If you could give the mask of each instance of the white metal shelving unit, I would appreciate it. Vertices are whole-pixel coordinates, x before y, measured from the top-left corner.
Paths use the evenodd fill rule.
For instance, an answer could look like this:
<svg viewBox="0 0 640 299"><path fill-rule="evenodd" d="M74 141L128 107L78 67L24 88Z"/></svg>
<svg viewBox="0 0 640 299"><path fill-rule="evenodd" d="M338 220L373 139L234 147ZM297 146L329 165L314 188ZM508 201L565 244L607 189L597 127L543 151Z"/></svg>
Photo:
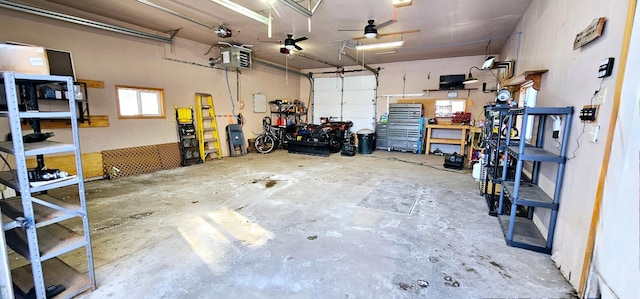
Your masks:
<svg viewBox="0 0 640 299"><path fill-rule="evenodd" d="M0 172L0 183L16 190L18 197L0 200L0 209L8 221L2 222L3 236L0 245L0 269L3 275L0 279L0 295L11 299L17 291L12 286L18 286L21 292L28 292L31 288L35 288L36 298L47 298L47 287L54 285L61 285L66 289L55 298L69 298L96 287L88 217L82 171L82 163L79 142L75 95L70 91L68 100L69 106L67 111L55 112L40 112L31 108L21 112L20 105L19 88L25 88L28 100L35 101L35 87L40 84L56 83L73 87L73 78L63 76L29 75L10 72L1 72L5 91L8 110L0 112L0 117L8 117L13 141L0 142L0 152L13 155L15 159L15 169ZM74 154L77 175L45 182L30 182L26 161L30 156L41 160L45 154ZM73 143L68 144L51 141L28 143L23 142L21 124L26 120L36 123L41 119L60 119L61 117L70 121L73 139ZM68 266L59 256L77 250L83 250L86 257L86 269L79 271ZM76 185L78 192L78 200L72 202L59 200L47 194L47 190ZM28 260L29 264L12 270L7 257L8 247ZM76 232L65 227L59 223L77 217L82 220L82 232Z"/></svg>

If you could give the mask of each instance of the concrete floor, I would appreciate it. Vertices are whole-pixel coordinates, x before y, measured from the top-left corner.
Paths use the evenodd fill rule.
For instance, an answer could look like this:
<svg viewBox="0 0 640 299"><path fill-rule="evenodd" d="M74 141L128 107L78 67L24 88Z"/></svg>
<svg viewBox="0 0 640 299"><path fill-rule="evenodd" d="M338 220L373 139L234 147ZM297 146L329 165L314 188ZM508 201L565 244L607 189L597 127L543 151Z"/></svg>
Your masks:
<svg viewBox="0 0 640 299"><path fill-rule="evenodd" d="M255 154L234 158L228 157L198 165L119 179L87 182L87 188L98 289L79 298L516 298L573 298L574 291L547 255L506 246L496 218L488 216L486 204L470 171L450 171L442 167L442 157L396 152L377 151L370 155L319 157L289 154L282 150L266 155ZM410 200L386 206L379 199L389 195L385 190L396 190Z"/></svg>

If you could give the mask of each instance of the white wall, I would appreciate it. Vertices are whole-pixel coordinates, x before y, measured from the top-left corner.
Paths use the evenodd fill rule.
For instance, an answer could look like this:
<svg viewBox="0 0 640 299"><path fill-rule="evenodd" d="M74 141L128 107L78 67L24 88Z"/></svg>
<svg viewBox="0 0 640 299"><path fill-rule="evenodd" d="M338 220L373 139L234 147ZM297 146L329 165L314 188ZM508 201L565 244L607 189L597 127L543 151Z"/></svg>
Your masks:
<svg viewBox="0 0 640 299"><path fill-rule="evenodd" d="M194 92L212 93L217 115L227 115L232 113L232 105L225 78L226 71L166 60L165 57L208 65L208 56L203 55L211 46L177 38L173 45L138 38L7 10L0 9L0 41L13 41L72 51L77 78L104 81L105 89L88 89L91 115L108 115L110 124L109 128L89 128L80 130L82 152L98 152L103 150L173 142L177 142L174 111L174 104L181 107L195 106ZM240 110L236 92L237 88L235 71L228 73L236 113L242 113L247 122L243 130L245 139L254 137L254 133L262 132L262 118L267 113L253 113L252 93L260 92L266 95L268 100L279 98L296 99L300 93L300 76L290 73L285 78L285 72L256 64L253 70L242 70L240 77L240 100L244 100L245 108ZM166 119L154 120L118 120L116 109L115 88L116 84L162 88L165 92ZM229 123L227 118L218 118L218 125L221 130L221 137L224 156L229 155L224 128ZM56 130L55 140L69 140L69 130Z"/></svg>
<svg viewBox="0 0 640 299"><path fill-rule="evenodd" d="M550 70L542 78L541 89L538 96L538 106L575 106L576 112L572 125L568 155L573 158L567 162L553 249L553 258L563 273L576 288L579 284L596 189L604 149L605 131L607 133L616 78L617 64L614 68L614 76L602 80L602 90L607 89L605 100L599 113L600 141L596 143L589 142L588 133L581 135L583 127L576 114L584 105L588 105L595 91L600 88L600 81L597 77L597 71L600 61L609 57L619 58L620 54L628 0L599 1L595 0L576 0L556 1L534 0L514 32L522 32L520 44L517 35L512 35L500 56L505 60L516 59L516 74L528 70L546 69ZM603 35L593 42L577 50L573 50L573 42L576 35L583 30L595 19L606 16L607 20ZM540 184L548 194L553 194L556 167L543 165ZM556 144L548 141L545 146L554 151ZM546 215L537 215L544 220ZM615 171L611 176L618 176Z"/></svg>
<svg viewBox="0 0 640 299"><path fill-rule="evenodd" d="M601 208L601 215L596 232L596 243L592 265L593 272L598 278L598 285L603 298L637 298L639 294L637 283L640 279L640 197L639 192L640 140L637 133L640 128L640 71L638 67L640 63L640 7L636 9L628 60L624 77L619 112L613 138L608 174L606 178Z"/></svg>

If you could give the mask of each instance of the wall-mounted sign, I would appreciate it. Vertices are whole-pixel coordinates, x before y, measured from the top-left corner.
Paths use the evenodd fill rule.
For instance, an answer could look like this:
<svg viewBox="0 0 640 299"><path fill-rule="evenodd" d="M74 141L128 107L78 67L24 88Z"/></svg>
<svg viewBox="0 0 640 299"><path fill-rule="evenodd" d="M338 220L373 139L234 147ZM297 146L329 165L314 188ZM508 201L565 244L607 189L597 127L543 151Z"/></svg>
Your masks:
<svg viewBox="0 0 640 299"><path fill-rule="evenodd" d="M577 34L574 43L574 50L579 48L591 42L601 36L603 31L606 20L606 18L602 18L594 19L592 23L586 28L581 32Z"/></svg>

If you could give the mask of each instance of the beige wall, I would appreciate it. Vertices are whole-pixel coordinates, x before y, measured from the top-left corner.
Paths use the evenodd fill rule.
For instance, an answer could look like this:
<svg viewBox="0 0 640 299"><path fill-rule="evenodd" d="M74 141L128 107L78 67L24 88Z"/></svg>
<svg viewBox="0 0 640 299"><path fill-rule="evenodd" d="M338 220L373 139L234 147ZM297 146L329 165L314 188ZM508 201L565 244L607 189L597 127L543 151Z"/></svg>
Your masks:
<svg viewBox="0 0 640 299"><path fill-rule="evenodd" d="M582 1L578 0L556 1L534 0L514 32L522 32L520 44L518 44L518 35L512 35L508 45L501 51L501 57L508 59L516 59L516 73L527 70L546 69L550 71L542 77L541 89L538 95L538 106L574 106L576 111L570 135L568 157L576 156L567 162L560 202L560 207L553 247L553 258L563 273L576 288L579 283L597 184L604 148L605 134L608 130L609 119L616 78L617 64L614 68L614 76L602 80L602 90L607 89L605 101L599 113L600 141L596 143L589 142L589 133L582 134L584 127L576 115L583 105L588 105L595 91L599 89L601 79L597 79L597 71L600 61L611 56L619 60L628 0L601 1L595 0ZM577 50L572 49L576 34L584 30L595 18L606 17L607 21L603 35L595 41ZM557 167L543 164L540 183L548 194L553 194L553 186ZM546 147L553 151L557 145L553 142L546 142ZM545 219L547 215L537 214L538 219Z"/></svg>
<svg viewBox="0 0 640 299"><path fill-rule="evenodd" d="M387 94L408 94L423 93L423 90L432 89L438 89L440 75L461 74L468 74L470 67L475 66L480 67L485 60L485 56L473 56L415 61L370 65L373 69L380 67L378 92L378 115L385 113L387 105L387 97L382 96ZM458 90L458 98L467 98L473 100L473 105L466 110L472 113L474 118L481 117L482 108L486 103L494 101L495 93L482 93L482 82L487 82L487 89L495 88L497 79L488 71L479 71L475 69L471 72L477 78L481 80L477 83L471 84L467 88L479 88L472 91ZM407 99L447 98L447 91L431 91L420 97L407 97ZM333 68L303 70L304 74L308 72L317 73L314 77L323 76L333 76L319 73L336 70ZM309 82L305 80L300 80L300 91L306 93L309 88ZM369 71L345 73L345 76L372 75ZM345 70L356 70L363 69L362 65L345 68ZM395 103L403 97L390 97L389 102Z"/></svg>
<svg viewBox="0 0 640 299"><path fill-rule="evenodd" d="M91 114L109 116L110 126L106 128L87 128L80 131L82 152L98 152L102 150L173 142L177 141L174 111L174 104L183 107L195 105L194 92L212 93L217 115L232 114L232 106L225 78L226 71L166 60L165 57L207 65L209 56L203 55L211 46L177 38L173 45L127 36L106 31L1 9L0 10L0 41L13 41L71 51L74 59L77 78L105 81L105 89L88 89ZM257 64L252 70L242 70L240 77L240 98L245 104L244 109L240 109L236 97L237 92L236 73L230 71L228 75L235 106L235 113L242 113L246 120L243 132L246 140L263 131L261 121L266 114L253 112L252 94L259 92L266 94L268 100L279 98L295 99L300 93L300 76L290 73L285 78L285 72ZM165 101L166 119L154 120L118 120L116 112L115 88L116 84L161 88L165 89ZM69 130L57 130L55 140L70 140ZM218 118L218 124L222 135L228 122L227 118ZM225 157L228 153L225 136L220 135Z"/></svg>

